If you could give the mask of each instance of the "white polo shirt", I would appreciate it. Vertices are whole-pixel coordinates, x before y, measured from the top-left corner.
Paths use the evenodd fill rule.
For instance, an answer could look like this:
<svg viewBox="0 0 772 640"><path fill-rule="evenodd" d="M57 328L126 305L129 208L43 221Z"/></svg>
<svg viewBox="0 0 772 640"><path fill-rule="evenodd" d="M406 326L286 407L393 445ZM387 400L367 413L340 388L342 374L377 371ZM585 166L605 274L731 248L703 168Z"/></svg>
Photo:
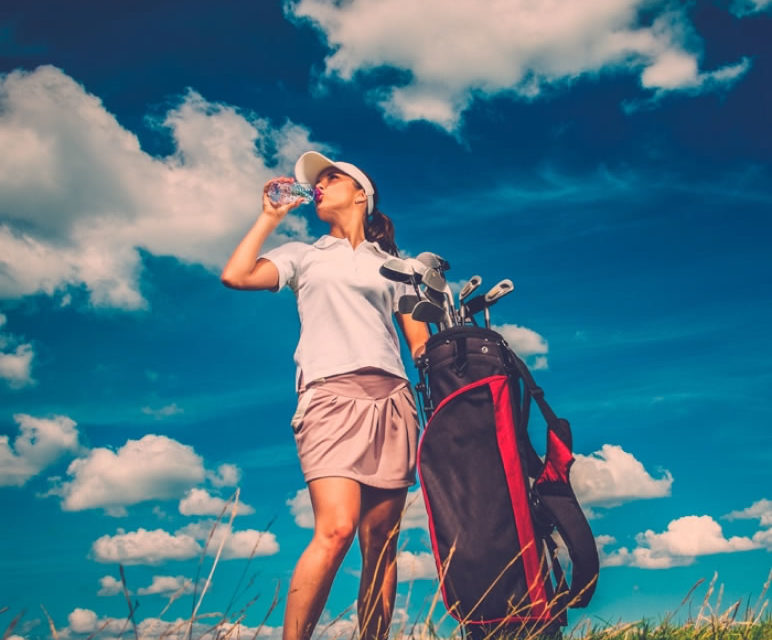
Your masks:
<svg viewBox="0 0 772 640"><path fill-rule="evenodd" d="M297 366L296 385L302 373L304 383L366 367L375 367L403 378L407 378L400 354L399 340L392 319L400 297L409 291L408 285L387 280L379 272L380 265L392 256L382 250L376 243L364 241L354 250L348 240L325 235L314 243L288 242L260 256L274 263L279 273L279 290L287 284L296 295L301 326L299 342L294 357Z"/></svg>

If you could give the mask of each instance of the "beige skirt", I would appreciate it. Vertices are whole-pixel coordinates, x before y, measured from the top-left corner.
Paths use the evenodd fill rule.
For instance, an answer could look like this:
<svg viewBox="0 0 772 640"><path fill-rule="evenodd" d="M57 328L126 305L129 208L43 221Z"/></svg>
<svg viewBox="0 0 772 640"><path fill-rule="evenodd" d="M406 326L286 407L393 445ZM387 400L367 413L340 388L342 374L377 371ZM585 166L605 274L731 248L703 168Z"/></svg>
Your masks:
<svg viewBox="0 0 772 640"><path fill-rule="evenodd" d="M297 411L291 420L302 470L306 483L318 478L334 476L350 478L366 485L387 489L407 487L415 483L416 450L419 430L415 403L408 381L379 371L368 370L339 375L314 382L299 390Z"/></svg>

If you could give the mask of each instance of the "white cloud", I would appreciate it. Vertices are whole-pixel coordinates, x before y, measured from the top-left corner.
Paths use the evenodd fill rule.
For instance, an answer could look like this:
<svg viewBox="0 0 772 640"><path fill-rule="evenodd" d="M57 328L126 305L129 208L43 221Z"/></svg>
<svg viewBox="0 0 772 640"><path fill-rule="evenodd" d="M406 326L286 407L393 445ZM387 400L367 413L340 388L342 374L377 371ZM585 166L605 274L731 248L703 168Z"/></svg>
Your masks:
<svg viewBox="0 0 772 640"><path fill-rule="evenodd" d="M761 542L737 536L726 539L720 526L711 516L686 516L670 522L666 531L659 533L648 530L636 536L637 546L631 551L624 547L610 553L601 553L604 566L616 566L625 565L651 569L667 568L692 564L697 556L745 551L760 548ZM613 538L605 536L597 539L599 546L615 542Z"/></svg>
<svg viewBox="0 0 772 640"><path fill-rule="evenodd" d="M638 101L634 100L625 102L623 106L624 110L629 113L634 112L642 108L655 106L669 91L674 90L691 95L696 95L709 91L729 88L747 73L751 66L750 59L744 58L736 64L728 65L714 71L699 73L695 62L678 54L672 54L661 58L658 63L647 69L642 76L641 82L644 87L654 89L654 93L650 98Z"/></svg>
<svg viewBox="0 0 772 640"><path fill-rule="evenodd" d="M183 410L176 403L172 403L156 409L148 406L142 408L142 413L149 415L158 420L183 413Z"/></svg>
<svg viewBox="0 0 772 640"><path fill-rule="evenodd" d="M290 511L294 518L295 522L299 527L313 529L314 527L314 516L309 491L305 488L297 491L294 497L287 500L286 504L290 507Z"/></svg>
<svg viewBox="0 0 772 640"><path fill-rule="evenodd" d="M228 505L227 513L230 513L233 505L224 499L210 495L205 489L191 489L180 502L179 507L179 512L183 515L205 515L218 516L222 513L224 508ZM237 515L246 515L254 513L254 508L239 501L237 509Z"/></svg>
<svg viewBox="0 0 772 640"><path fill-rule="evenodd" d="M154 576L150 586L138 589L137 595L148 595L159 594L163 595L186 594L192 593L194 589L193 581L184 576Z"/></svg>
<svg viewBox="0 0 772 640"><path fill-rule="evenodd" d="M681 51L668 51L663 54L652 65L645 69L641 76L641 85L647 88L674 89L687 87L691 88L698 85L698 68L696 59L691 55Z"/></svg>
<svg viewBox="0 0 772 640"><path fill-rule="evenodd" d="M767 551L772 551L772 528L767 528L759 531L754 534L752 539L754 544L760 547L766 548Z"/></svg>
<svg viewBox="0 0 772 640"><path fill-rule="evenodd" d="M34 355L32 345L28 344L23 344L15 347L12 351L6 352L0 352L0 378L6 381L11 388L19 388L34 384L34 380L31 375L31 366Z"/></svg>
<svg viewBox="0 0 772 640"><path fill-rule="evenodd" d="M772 501L767 499L762 499L755 502L748 508L738 511L733 511L725 516L728 520L747 519L759 519L761 526L772 527Z"/></svg>
<svg viewBox="0 0 772 640"><path fill-rule="evenodd" d="M13 417L19 426L19 433L11 446L8 436L0 435L0 486L22 486L31 478L39 473L67 453L76 453L80 450L76 423L66 416L55 416L51 418L37 418L24 414L17 414Z"/></svg>
<svg viewBox="0 0 772 640"><path fill-rule="evenodd" d="M259 531L252 529L234 531L226 524L209 521L202 521L188 525L176 533L180 535L189 535L198 540L204 542L208 541L206 550L208 554L214 556L223 540L225 539L222 554L223 559L248 558L254 556L263 556L276 554L280 549L274 533Z"/></svg>
<svg viewBox="0 0 772 640"><path fill-rule="evenodd" d="M69 628L76 633L89 633L96 630L97 626L97 616L95 612L91 610L79 608L75 608L68 616Z"/></svg>
<svg viewBox="0 0 772 640"><path fill-rule="evenodd" d="M732 13L738 17L742 17L767 10L772 9L772 0L733 0L731 7Z"/></svg>
<svg viewBox="0 0 772 640"><path fill-rule="evenodd" d="M139 440L130 440L116 452L106 448L92 449L87 456L73 461L67 471L72 480L62 484L58 491L63 498L62 509L69 511L76 511L93 508L103 508L112 514L114 509L149 500L179 499L190 487L203 481L205 474L201 457L191 448L165 436L148 434Z"/></svg>
<svg viewBox="0 0 772 640"><path fill-rule="evenodd" d="M18 389L35 383L31 373L31 365L35 354L31 344L18 344L18 340L8 334L0 333L0 380L4 380L11 388ZM7 324L7 317L0 312L0 330Z"/></svg>
<svg viewBox="0 0 772 640"><path fill-rule="evenodd" d="M225 487L234 487L238 485L241 479L241 471L237 465L225 463L220 465L216 472L211 472L206 475L212 485L218 488Z"/></svg>
<svg viewBox="0 0 772 640"><path fill-rule="evenodd" d="M618 541L613 536L607 535L595 535L595 541L599 555L600 564L601 568L609 566L621 566L629 554L629 551L625 548L610 553L605 550L606 546L615 544Z"/></svg>
<svg viewBox="0 0 772 640"><path fill-rule="evenodd" d="M593 76L603 73L640 74L643 87L659 91L693 89L705 81L699 72L700 42L684 10L676 11L671 3L642 0L609 0L591 3L577 3L570 0L512 0L505 2L494 0L422 0L353 0L343 3L331 3L326 0L298 0L287 4L287 15L298 20L307 20L323 33L331 52L326 59L324 77L350 81L384 66L405 71L401 79L370 94L387 116L401 122L424 119L452 131L457 128L461 114L475 99L508 93L532 100L549 87L567 84L582 76ZM640 23L639 12L657 12L651 24Z"/></svg>
<svg viewBox="0 0 772 640"><path fill-rule="evenodd" d="M406 551L400 551L397 556L397 573L399 582L407 582L426 579L437 580L437 569L434 557L431 553L425 552L414 553Z"/></svg>
<svg viewBox="0 0 772 640"><path fill-rule="evenodd" d="M116 595L122 593L123 589L122 583L111 575L107 575L100 578L100 588L96 595L100 596L107 597Z"/></svg>
<svg viewBox="0 0 772 640"><path fill-rule="evenodd" d="M751 506L739 511L733 511L724 517L729 520L748 519L758 519L759 523L762 528L754 534L752 539L755 544L772 552L772 501L764 498L753 503Z"/></svg>
<svg viewBox="0 0 772 640"><path fill-rule="evenodd" d="M416 529L429 530L428 517L422 492L419 488L407 494L405 508L401 522L401 530Z"/></svg>
<svg viewBox="0 0 772 640"><path fill-rule="evenodd" d="M178 619L169 621L150 617L137 622L138 636L144 640L184 640L191 636L201 640L216 640L223 637L242 638L258 638L262 640L281 640L281 628L266 626L251 628L240 624L222 623L215 626L202 622L193 623L192 629L187 619ZM86 637L98 629L100 638L107 640L117 640L126 636L127 618L97 618L95 613L85 609L76 609L72 614L75 624L58 630L58 635L65 640L75 637ZM93 630L83 631L92 619L89 614L93 614Z"/></svg>
<svg viewBox="0 0 772 640"><path fill-rule="evenodd" d="M201 552L201 548L194 538L186 534L173 535L160 529L149 531L141 528L136 531L126 533L121 531L114 536L105 535L97 539L92 546L92 555L97 562L129 565L146 564L156 565L167 560L185 560L196 556Z"/></svg>
<svg viewBox="0 0 772 640"><path fill-rule="evenodd" d="M219 269L259 210L263 182L271 176L288 172L300 151L309 148L308 131L289 122L276 129L269 122L226 105L212 103L190 90L158 125L171 135L177 150L167 158L155 158L142 151L136 136L122 127L97 98L56 67L42 66L31 72L16 71L0 76L0 212L0 299L40 293L52 294L72 286L85 286L94 305L128 309L145 307L139 284L140 268L138 248ZM306 238L306 224L302 215L292 214L270 242L279 243L290 237ZM276 148L277 167L271 168L256 149Z"/></svg>
<svg viewBox="0 0 772 640"><path fill-rule="evenodd" d="M205 543L207 555L214 556L225 539L221 559L241 559L256 556L272 555L279 552L279 546L274 533L257 531L252 529L231 531L228 525L211 521L203 521L188 525L172 534L160 529L149 531L142 528L131 532L120 530L113 536L105 535L96 540L92 545L92 555L97 562L106 563L122 563L126 565L157 565L169 560L185 560L198 556L202 553ZM108 581L108 588L113 584Z"/></svg>
<svg viewBox="0 0 772 640"><path fill-rule="evenodd" d="M571 482L579 500L583 505L614 506L632 500L670 496L673 479L669 471L663 471L660 478L652 477L640 461L617 445L605 444L601 449L588 456L575 454L576 461L571 468Z"/></svg>
<svg viewBox="0 0 772 640"><path fill-rule="evenodd" d="M504 325L494 326L493 329L502 335L515 353L526 361L529 367L534 370L541 370L549 368L546 355L549 351L547 342L545 338L536 332L528 328L512 324L506 324ZM531 356L537 356L532 359Z"/></svg>

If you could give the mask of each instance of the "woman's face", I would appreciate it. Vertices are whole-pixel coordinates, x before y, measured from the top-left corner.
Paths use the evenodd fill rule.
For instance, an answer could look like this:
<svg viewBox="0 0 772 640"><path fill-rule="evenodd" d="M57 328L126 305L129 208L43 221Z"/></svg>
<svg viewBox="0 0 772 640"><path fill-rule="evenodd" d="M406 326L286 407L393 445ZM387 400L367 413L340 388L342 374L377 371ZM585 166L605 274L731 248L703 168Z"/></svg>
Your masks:
<svg viewBox="0 0 772 640"><path fill-rule="evenodd" d="M364 191L355 180L335 167L331 167L321 172L316 181L315 185L319 193L316 200L316 206L319 216L323 221L328 219L324 214L334 211L349 211L358 213L362 203L366 203L366 197Z"/></svg>

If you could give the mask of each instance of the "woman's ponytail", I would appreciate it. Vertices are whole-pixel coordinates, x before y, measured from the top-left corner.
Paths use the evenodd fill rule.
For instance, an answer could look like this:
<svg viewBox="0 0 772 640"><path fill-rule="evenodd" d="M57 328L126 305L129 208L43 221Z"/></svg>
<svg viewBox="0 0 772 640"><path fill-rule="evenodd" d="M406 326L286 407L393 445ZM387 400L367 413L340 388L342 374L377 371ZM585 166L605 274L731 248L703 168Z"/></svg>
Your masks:
<svg viewBox="0 0 772 640"><path fill-rule="evenodd" d="M395 256L399 255L394 236L394 225L390 218L378 209L378 191L375 184L369 175L365 174L373 187L373 212L366 215L364 224L365 238L369 241L377 243L383 251Z"/></svg>
<svg viewBox="0 0 772 640"><path fill-rule="evenodd" d="M382 250L397 257L399 254L394 238L394 225L390 218L377 209L375 209L372 214L368 215L365 220L365 235L366 239L373 242L377 242Z"/></svg>

